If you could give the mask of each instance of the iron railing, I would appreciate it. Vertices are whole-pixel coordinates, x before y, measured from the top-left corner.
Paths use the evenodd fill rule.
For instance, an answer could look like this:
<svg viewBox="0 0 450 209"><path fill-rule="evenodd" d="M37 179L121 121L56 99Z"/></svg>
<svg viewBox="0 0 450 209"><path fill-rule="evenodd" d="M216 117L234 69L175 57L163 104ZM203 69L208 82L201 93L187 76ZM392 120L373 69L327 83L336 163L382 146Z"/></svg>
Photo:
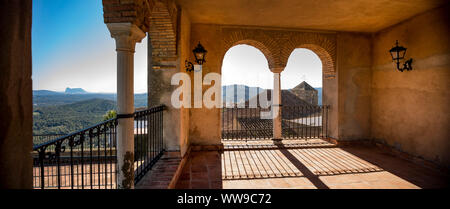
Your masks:
<svg viewBox="0 0 450 209"><path fill-rule="evenodd" d="M232 108L222 108L222 140L248 140L269 139L273 137L272 120L270 119L261 119L262 112L269 112L271 109L261 108L239 108L236 107Z"/></svg>
<svg viewBox="0 0 450 209"><path fill-rule="evenodd" d="M134 140L135 150L135 184L141 180L145 175L159 159L160 159L164 152L163 139L163 112L166 106L158 106L146 110L137 112L134 114L135 126Z"/></svg>
<svg viewBox="0 0 450 209"><path fill-rule="evenodd" d="M324 138L327 138L328 128L328 112L329 106L309 106L282 106L282 132L283 138L294 139Z"/></svg>
<svg viewBox="0 0 450 209"><path fill-rule="evenodd" d="M57 138L34 146L32 154L33 158L33 187L44 189L117 189L117 158L116 154L117 142L117 131L118 119L114 118L78 132ZM164 106L157 106L144 111L134 112L135 165L135 183L137 183L151 168L163 154L163 114Z"/></svg>
<svg viewBox="0 0 450 209"><path fill-rule="evenodd" d="M67 135L33 147L33 184L34 188L81 189L101 189L116 188L116 176L117 172L116 163L116 143L117 119L112 119L78 132Z"/></svg>
<svg viewBox="0 0 450 209"><path fill-rule="evenodd" d="M262 116L263 112L269 113L270 109L258 108L248 108L250 107L240 108L235 107L233 108L222 108L222 140L246 140L258 140L273 139L273 121L270 117L266 119ZM319 138L323 138L327 137L328 128L328 106L280 106L282 117L282 132L283 138L298 139Z"/></svg>
<svg viewBox="0 0 450 209"><path fill-rule="evenodd" d="M52 141L63 136L65 136L68 134L41 134L37 135L33 135L33 146L38 146L47 142L48 142Z"/></svg>

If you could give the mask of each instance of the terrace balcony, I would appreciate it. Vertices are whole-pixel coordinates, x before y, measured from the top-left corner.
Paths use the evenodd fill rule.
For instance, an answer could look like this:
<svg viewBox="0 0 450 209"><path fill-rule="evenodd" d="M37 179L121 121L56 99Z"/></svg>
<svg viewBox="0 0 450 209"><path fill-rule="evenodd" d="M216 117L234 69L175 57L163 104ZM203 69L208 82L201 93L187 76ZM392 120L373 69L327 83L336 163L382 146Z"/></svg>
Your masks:
<svg viewBox="0 0 450 209"><path fill-rule="evenodd" d="M340 144L326 137L327 106L284 107L283 120L291 123L283 123L283 141L272 141L272 124L259 118L262 110L257 108L239 108L223 109L223 150L203 150L193 145L183 159L177 154L164 152L163 146L162 126L164 107L160 106L135 113L135 132L134 184L137 189L270 189L278 188L297 189L399 189L440 188L448 183L446 174L432 166L420 165L397 155L380 144L367 143L353 144ZM35 146L33 177L34 188L51 189L117 189L117 174L116 137L117 118L76 133L60 137ZM36 140L42 141L43 136L36 136Z"/></svg>
<svg viewBox="0 0 450 209"><path fill-rule="evenodd" d="M46 140L42 138L33 141L32 60L32 0L16 1L2 1L0 9L1 34L0 75L0 110L2 114L0 122L0 187L16 189L89 189L238 188L445 188L449 186L450 150L450 116L447 110L450 105L448 93L450 57L449 2L441 0L337 1L330 0L222 1L198 0L102 0L104 25L117 68L117 117L75 133ZM221 78L224 58L228 50L238 45L247 45L259 51L265 59L264 69L273 79L273 101L268 108L277 116L269 119L260 115L267 109L220 108ZM291 54L297 49L306 49L316 55L321 62L323 90L322 106L309 107L299 103L289 106L283 101L281 81L285 74ZM148 110L135 112L134 105L135 48L147 36L147 74ZM200 59L192 51L200 42L208 54ZM80 33L77 40L86 41L90 33ZM173 98L183 99L182 106L172 103ZM212 107L204 105L204 101L212 100ZM257 78L259 72L250 76Z"/></svg>

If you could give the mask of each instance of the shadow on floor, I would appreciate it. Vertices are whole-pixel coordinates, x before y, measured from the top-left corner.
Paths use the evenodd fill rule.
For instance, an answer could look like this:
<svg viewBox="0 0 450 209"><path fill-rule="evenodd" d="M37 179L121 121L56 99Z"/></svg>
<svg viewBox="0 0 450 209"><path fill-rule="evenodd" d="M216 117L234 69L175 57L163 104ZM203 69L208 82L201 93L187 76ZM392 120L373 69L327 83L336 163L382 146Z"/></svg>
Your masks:
<svg viewBox="0 0 450 209"><path fill-rule="evenodd" d="M192 152L175 187L181 189L202 189L243 188L317 188L321 189L336 188L439 188L448 186L447 176L435 170L423 167L404 160L381 153L376 147L351 147L341 148L337 147L309 148L292 148L286 147L282 144L278 144L278 149L255 149L225 150L222 154L216 151ZM308 183L301 187L299 182L299 178ZM260 185L267 182L267 187Z"/></svg>
<svg viewBox="0 0 450 209"><path fill-rule="evenodd" d="M341 149L355 156L373 164L392 174L421 188L427 189L434 188L449 188L450 184L449 183L450 176L444 172L440 171L435 168L431 168L419 165L404 159L399 158L394 156L393 155L374 146L365 146L361 145L359 146L343 147Z"/></svg>

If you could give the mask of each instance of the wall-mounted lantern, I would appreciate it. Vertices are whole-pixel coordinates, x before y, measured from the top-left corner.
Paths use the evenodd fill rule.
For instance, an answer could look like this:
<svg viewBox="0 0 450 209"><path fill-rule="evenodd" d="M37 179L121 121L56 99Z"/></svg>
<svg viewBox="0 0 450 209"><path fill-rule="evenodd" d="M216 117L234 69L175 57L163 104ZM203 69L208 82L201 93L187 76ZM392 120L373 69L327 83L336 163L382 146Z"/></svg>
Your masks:
<svg viewBox="0 0 450 209"><path fill-rule="evenodd" d="M389 51L391 55L393 60L396 64L397 65L397 69L402 72L405 70L409 71L412 70L412 59L406 60L401 69L400 66L400 60L403 60L406 54L406 50L408 50L402 46L399 46L398 43L398 39L396 42L396 46L395 46Z"/></svg>
<svg viewBox="0 0 450 209"><path fill-rule="evenodd" d="M207 52L201 44L200 41L199 43L195 49L193 51L195 58L195 62L200 65L202 65L206 62L205 59ZM193 63L186 60L185 61L186 71L189 72L193 71L194 70L194 66Z"/></svg>

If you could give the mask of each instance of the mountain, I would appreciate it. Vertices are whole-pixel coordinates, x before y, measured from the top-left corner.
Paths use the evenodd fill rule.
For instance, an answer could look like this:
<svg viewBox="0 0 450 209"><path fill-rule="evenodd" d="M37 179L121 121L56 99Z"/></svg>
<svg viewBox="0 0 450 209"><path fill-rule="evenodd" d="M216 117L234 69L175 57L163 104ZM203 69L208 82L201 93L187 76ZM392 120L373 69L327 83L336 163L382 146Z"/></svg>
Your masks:
<svg viewBox="0 0 450 209"><path fill-rule="evenodd" d="M244 85L240 85L234 84L236 85L232 85L222 86L222 96L223 102L228 102L228 103L237 101L238 103L242 102L247 101L251 98L266 90L259 87L251 87ZM237 97L242 95L242 99Z"/></svg>
<svg viewBox="0 0 450 209"><path fill-rule="evenodd" d="M85 89L79 88L66 88L65 93L68 94L86 94L89 93L84 90Z"/></svg>
<svg viewBox="0 0 450 209"><path fill-rule="evenodd" d="M40 107L35 107L33 111L33 134L68 134L83 129L101 122L105 113L110 110L116 109L116 102L111 100L99 99L92 99L65 105L48 106Z"/></svg>
<svg viewBox="0 0 450 209"><path fill-rule="evenodd" d="M116 101L118 95L111 93L99 93L77 94L69 94L61 93L57 92L44 94L44 93L48 91L43 90L38 91L33 91L33 103L35 107L39 107L59 105L65 105L92 99L100 99L111 100ZM147 98L147 93L141 94L135 94L135 107L146 107L148 99Z"/></svg>
<svg viewBox="0 0 450 209"><path fill-rule="evenodd" d="M40 96L56 95L61 95L65 93L52 91L46 90L33 90L33 95Z"/></svg>
<svg viewBox="0 0 450 209"><path fill-rule="evenodd" d="M318 104L321 105L322 105L322 98L323 100L322 95L323 89L321 88L315 88L318 92Z"/></svg>
<svg viewBox="0 0 450 209"><path fill-rule="evenodd" d="M249 87L245 85L228 85L226 86L222 86L222 98L224 103L227 102L229 103L234 101L238 101L238 103L242 102L247 101L251 98L255 97L255 96L264 91L266 91L267 90L262 88L256 87ZM322 87L316 88L312 87L308 84L305 82L303 82L297 86L298 88L313 89L317 90L318 92L318 104L322 106ZM239 100L235 94L240 92L244 97ZM226 91L231 92L231 94L227 94ZM234 92L234 88L237 88L236 92Z"/></svg>
<svg viewBox="0 0 450 209"><path fill-rule="evenodd" d="M298 97L290 90L282 90L281 93L281 98L283 106L291 107L292 106L312 106L312 105ZM272 91L265 90L259 94L264 95L266 95L267 101L268 102L264 104L263 105L259 98L264 98L259 95L251 98L246 102L246 106L249 106L249 104L256 104L261 107L267 107L271 106L273 100L272 99Z"/></svg>

